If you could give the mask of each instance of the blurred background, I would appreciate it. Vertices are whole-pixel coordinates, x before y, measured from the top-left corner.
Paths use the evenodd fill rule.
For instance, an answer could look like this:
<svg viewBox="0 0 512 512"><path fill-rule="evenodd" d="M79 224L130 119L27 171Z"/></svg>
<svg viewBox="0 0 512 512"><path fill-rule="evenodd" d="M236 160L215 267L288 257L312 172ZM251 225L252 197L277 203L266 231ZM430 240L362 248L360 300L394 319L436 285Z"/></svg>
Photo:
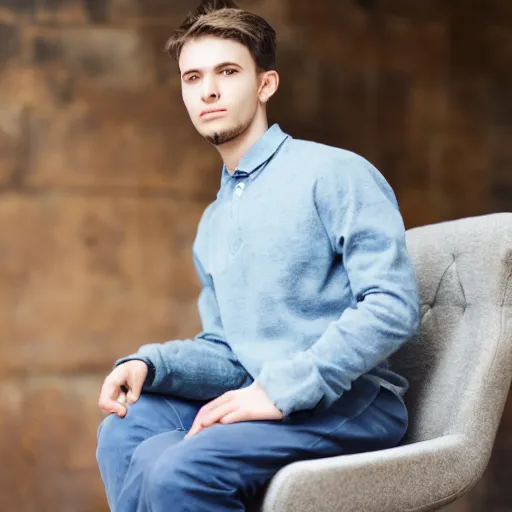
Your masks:
<svg viewBox="0 0 512 512"><path fill-rule="evenodd" d="M0 485L0 511L107 512L107 505L95 460L96 430L102 417L96 405L100 387L114 360L137 349L143 343L195 336L200 327L196 302L200 287L192 266L191 247L200 215L218 191L221 163L217 152L194 131L181 101L179 77L175 64L162 52L168 35L198 2L187 0L0 0ZM238 4L265 17L278 31L280 90L270 104L270 119L296 138L307 138L357 151L376 165L395 189L407 228L445 220L512 210L512 3L508 0L240 0ZM448 508L452 512L511 511L512 403L509 399L488 471L470 494Z"/></svg>

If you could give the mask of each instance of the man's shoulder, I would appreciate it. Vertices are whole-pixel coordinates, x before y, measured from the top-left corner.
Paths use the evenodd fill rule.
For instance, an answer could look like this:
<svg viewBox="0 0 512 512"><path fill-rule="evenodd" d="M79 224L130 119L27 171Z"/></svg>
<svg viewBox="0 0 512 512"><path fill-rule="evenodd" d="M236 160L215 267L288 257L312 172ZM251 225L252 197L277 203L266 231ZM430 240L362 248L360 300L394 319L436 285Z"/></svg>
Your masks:
<svg viewBox="0 0 512 512"><path fill-rule="evenodd" d="M296 168L298 166L313 172L318 177L325 177L329 175L340 178L349 173L353 173L359 171L363 173L370 171L370 174L380 174L370 161L363 156L351 150L310 140L293 138L289 138L282 156L286 160Z"/></svg>
<svg viewBox="0 0 512 512"><path fill-rule="evenodd" d="M214 200L207 205L203 211L198 221L196 235L194 244L198 244L199 242L204 236L207 233L210 222L210 219L216 203L218 201Z"/></svg>
<svg viewBox="0 0 512 512"><path fill-rule="evenodd" d="M353 151L346 149L308 140L296 139L291 139L287 151L302 169L304 175L312 177L312 182L316 193L333 194L337 197L341 194L347 195L349 190L352 198L366 202L371 202L384 197L396 204L396 196L390 184L382 173L365 157Z"/></svg>
<svg viewBox="0 0 512 512"><path fill-rule="evenodd" d="M309 162L309 161L338 162L353 159L362 158L361 156L347 149L342 148L315 141L290 137L287 142L287 156L291 156L296 155L297 158L300 157L302 161Z"/></svg>
<svg viewBox="0 0 512 512"><path fill-rule="evenodd" d="M343 183L347 180L352 181L361 181L374 180L381 181L385 179L378 169L365 157L351 150L314 141L301 139L290 138L282 157L296 170L300 166L302 175L313 176L315 181L320 180L325 183L334 180L339 183Z"/></svg>
<svg viewBox="0 0 512 512"><path fill-rule="evenodd" d="M217 200L213 200L215 201L210 202L205 208L201 216L198 224L198 228L205 228L209 222L209 220L215 207L217 203Z"/></svg>

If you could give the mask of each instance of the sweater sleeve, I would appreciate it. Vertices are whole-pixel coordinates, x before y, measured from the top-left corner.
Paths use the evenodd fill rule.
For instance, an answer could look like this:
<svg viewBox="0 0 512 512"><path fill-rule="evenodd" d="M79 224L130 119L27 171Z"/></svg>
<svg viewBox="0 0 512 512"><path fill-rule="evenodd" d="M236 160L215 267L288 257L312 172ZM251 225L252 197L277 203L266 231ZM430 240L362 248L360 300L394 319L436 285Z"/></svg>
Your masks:
<svg viewBox="0 0 512 512"><path fill-rule="evenodd" d="M287 360L271 361L264 364L256 380L276 406L287 416L294 411L329 406L351 387L352 382L386 359L413 335L419 327L419 295L414 269L406 247L405 228L394 193L385 179L371 164L361 157L352 153L350 158L326 169L316 183L314 194L318 215L332 246L333 252L346 271L353 297L353 305L340 312L340 317L332 322L310 348Z"/></svg>
<svg viewBox="0 0 512 512"><path fill-rule="evenodd" d="M202 287L198 299L198 307L203 329L193 339L172 340L161 343L149 343L141 346L138 351L115 361L114 367L130 360L143 360L148 366L148 374L142 390L166 393L174 393L185 398L198 399L206 399L214 397L226 391L246 385L252 381L245 370L237 360L226 341L212 280L206 270L207 240L208 233L207 224L210 205L205 211L200 221L192 250L194 266Z"/></svg>

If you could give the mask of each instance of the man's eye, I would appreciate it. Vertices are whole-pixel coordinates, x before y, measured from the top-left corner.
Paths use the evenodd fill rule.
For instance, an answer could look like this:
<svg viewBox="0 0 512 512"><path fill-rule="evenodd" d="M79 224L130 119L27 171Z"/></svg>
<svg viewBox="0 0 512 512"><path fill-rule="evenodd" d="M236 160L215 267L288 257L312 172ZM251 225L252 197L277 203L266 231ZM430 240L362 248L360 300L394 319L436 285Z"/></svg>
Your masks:
<svg viewBox="0 0 512 512"><path fill-rule="evenodd" d="M226 69L221 72L229 76L230 75L232 75L236 73L236 70L234 69Z"/></svg>
<svg viewBox="0 0 512 512"><path fill-rule="evenodd" d="M191 75L193 76L189 76L186 80L187 81L194 81L198 78L197 75Z"/></svg>

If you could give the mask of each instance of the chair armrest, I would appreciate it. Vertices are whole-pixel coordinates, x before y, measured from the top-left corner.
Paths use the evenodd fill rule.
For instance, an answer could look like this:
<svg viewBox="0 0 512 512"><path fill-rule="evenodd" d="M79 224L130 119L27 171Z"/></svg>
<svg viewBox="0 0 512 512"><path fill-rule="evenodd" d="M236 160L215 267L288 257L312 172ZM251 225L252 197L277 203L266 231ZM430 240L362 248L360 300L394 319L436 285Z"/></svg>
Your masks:
<svg viewBox="0 0 512 512"><path fill-rule="evenodd" d="M286 466L276 473L266 491L262 507L262 512L363 512L387 512L433 510L452 501L469 490L479 477L465 437L457 435L450 435L439 438L383 450L304 461L299 461Z"/></svg>

